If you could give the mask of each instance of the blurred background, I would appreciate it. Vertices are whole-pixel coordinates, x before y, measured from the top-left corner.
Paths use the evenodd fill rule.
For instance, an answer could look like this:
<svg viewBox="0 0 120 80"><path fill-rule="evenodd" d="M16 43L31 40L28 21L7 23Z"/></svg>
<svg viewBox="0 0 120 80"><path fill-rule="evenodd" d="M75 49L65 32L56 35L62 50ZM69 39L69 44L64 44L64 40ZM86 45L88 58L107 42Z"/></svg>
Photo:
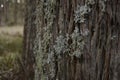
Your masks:
<svg viewBox="0 0 120 80"><path fill-rule="evenodd" d="M7 26L5 25L9 26L18 25L23 25L24 21L24 0L0 0L0 26Z"/></svg>
<svg viewBox="0 0 120 80"><path fill-rule="evenodd" d="M25 0L0 0L0 80L14 80L12 79L16 74L20 73L20 67L19 67L21 60L20 62L21 58L22 48L23 32L24 19L24 15L25 9L24 11L25 5Z"/></svg>

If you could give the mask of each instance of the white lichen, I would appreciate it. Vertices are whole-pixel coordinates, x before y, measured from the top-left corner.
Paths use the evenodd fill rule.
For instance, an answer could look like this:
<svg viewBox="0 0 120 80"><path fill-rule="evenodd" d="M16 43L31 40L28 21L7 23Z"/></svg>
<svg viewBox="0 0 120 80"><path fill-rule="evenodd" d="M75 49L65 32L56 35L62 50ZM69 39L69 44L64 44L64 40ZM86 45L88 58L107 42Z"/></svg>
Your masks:
<svg viewBox="0 0 120 80"><path fill-rule="evenodd" d="M52 61L54 61L53 55L54 57L54 52L52 51L49 53L48 54L47 62L48 64Z"/></svg>
<svg viewBox="0 0 120 80"><path fill-rule="evenodd" d="M75 29L73 33L72 32L71 37L74 45L77 41L78 42L82 40L82 36L80 34L78 27L75 27Z"/></svg>
<svg viewBox="0 0 120 80"><path fill-rule="evenodd" d="M89 5L94 5L95 3L95 1L93 0L86 0L85 3Z"/></svg>
<svg viewBox="0 0 120 80"><path fill-rule="evenodd" d="M105 12L106 8L106 1L108 0L99 0L99 3L101 7L101 11L104 12Z"/></svg>
<svg viewBox="0 0 120 80"><path fill-rule="evenodd" d="M85 20L85 15L88 15L91 10L87 5L83 5L83 6L78 5L77 8L74 13L75 13L74 17L75 15L74 19L75 23L81 23L85 22L86 18Z"/></svg>
<svg viewBox="0 0 120 80"><path fill-rule="evenodd" d="M71 48L74 50L72 54L69 55L76 56L78 59L82 53L82 51L84 47L84 39L82 35L81 35L79 30L78 27L75 27L75 29L73 33L71 35L72 41L73 41L71 45Z"/></svg>
<svg viewBox="0 0 120 80"><path fill-rule="evenodd" d="M48 52L48 57L46 61L47 61L47 63L49 66L49 71L48 75L52 78L56 77L55 76L55 65L54 61L55 63L54 52L52 50L49 54Z"/></svg>
<svg viewBox="0 0 120 80"><path fill-rule="evenodd" d="M115 40L117 37L117 35L113 35L112 37L111 35L111 40Z"/></svg>
<svg viewBox="0 0 120 80"><path fill-rule="evenodd" d="M75 29L73 33L69 35L70 34L66 34L65 38L63 35L59 35L56 40L55 42L54 49L56 53L57 56L59 56L57 57L61 59L62 58L61 55L65 56L66 55L73 57L74 56L78 58L80 58L81 55L83 51L85 45L84 38L80 33L79 29L77 28L79 27L75 27ZM73 43L68 44L68 42L71 38L72 42ZM65 54L66 53L68 54Z"/></svg>
<svg viewBox="0 0 120 80"><path fill-rule="evenodd" d="M56 40L55 42L56 44L55 43L54 48L57 54L59 55L64 52L67 47L66 44L66 40L64 36L63 35L59 35Z"/></svg>
<svg viewBox="0 0 120 80"><path fill-rule="evenodd" d="M92 11L91 6L93 6L95 4L95 0L85 0L85 4L83 5L77 5L77 7L75 11L74 12L74 19L75 23L83 23L87 20L85 16L86 15L90 15L88 14Z"/></svg>
<svg viewBox="0 0 120 80"><path fill-rule="evenodd" d="M49 46L51 38L52 37L50 32L49 27L45 32L43 36L42 45L44 52L47 52L48 51L47 47Z"/></svg>
<svg viewBox="0 0 120 80"><path fill-rule="evenodd" d="M50 45L52 36L51 33L51 29L53 26L54 14L53 10L54 8L53 1L56 1L54 0L46 0L45 2L42 0L41 0L40 4L43 6L38 6L37 8L37 12L41 11L41 14L40 14L36 17L43 17L41 16L40 15L44 13L44 18L45 22L44 27L42 22L40 25L38 25L40 30L37 31L41 32L42 30L43 34L42 32L40 36L39 34L39 38L41 38L36 40L40 42L39 45L37 42L36 44L40 46L36 47L38 46L35 47L38 48L38 54L36 56L36 64L38 68L37 67L36 74L39 72L42 73L39 75L41 75L39 79L44 80L48 80L48 76L49 77L52 79L53 76L54 78L54 66L55 68L54 64L55 66L54 61L54 53L51 52ZM37 20L36 22L39 23L37 22L41 22L41 20ZM38 79L37 75L36 77L36 80ZM41 18L36 18L39 19ZM43 26L42 28L40 27ZM49 66L49 71L48 69Z"/></svg>
<svg viewBox="0 0 120 80"><path fill-rule="evenodd" d="M81 30L81 35L84 36L88 36L89 35L89 31L90 30L86 29L82 31Z"/></svg>
<svg viewBox="0 0 120 80"><path fill-rule="evenodd" d="M75 29L73 33L71 35L72 39L75 39L80 35L78 27L75 27Z"/></svg>
<svg viewBox="0 0 120 80"><path fill-rule="evenodd" d="M82 54L80 50L78 50L80 49L76 50L73 52L73 56L78 57L76 58L80 58Z"/></svg>

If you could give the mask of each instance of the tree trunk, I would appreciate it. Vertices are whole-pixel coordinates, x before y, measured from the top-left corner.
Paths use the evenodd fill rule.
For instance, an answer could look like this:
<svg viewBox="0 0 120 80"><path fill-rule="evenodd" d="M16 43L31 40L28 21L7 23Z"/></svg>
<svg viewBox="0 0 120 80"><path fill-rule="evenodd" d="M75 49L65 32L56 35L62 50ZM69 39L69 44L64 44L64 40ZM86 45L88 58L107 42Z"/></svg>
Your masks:
<svg viewBox="0 0 120 80"><path fill-rule="evenodd" d="M0 3L0 15L3 14L1 12L2 11L1 4L1 0ZM1 18L3 17L0 16L0 17L0 27L2 22L1 21L2 21Z"/></svg>
<svg viewBox="0 0 120 80"><path fill-rule="evenodd" d="M17 0L15 0L14 5L13 9L14 7L14 14L16 14L12 17L14 17L14 24L16 25L18 20L17 17L18 13L17 9L18 11L18 4Z"/></svg>
<svg viewBox="0 0 120 80"><path fill-rule="evenodd" d="M35 65L34 56L34 51L33 46L34 48L34 43L36 32L36 25L35 21L36 17L35 13L36 7L36 1L34 0L26 0L26 9L25 20L24 35L25 33L24 38L24 50L23 54L24 52L23 57L23 66L25 67L24 70L23 78L25 78L21 80L34 80L34 63Z"/></svg>
<svg viewBox="0 0 120 80"><path fill-rule="evenodd" d="M33 78L36 80L119 80L120 78L120 43L120 37L119 39L120 30L119 25L120 27L120 15L119 17L120 11L120 1L118 0L33 0L27 0L26 20L24 34L25 34L24 39L25 46L24 48L25 54L24 52L25 62L25 76L27 76L25 80L33 80Z"/></svg>

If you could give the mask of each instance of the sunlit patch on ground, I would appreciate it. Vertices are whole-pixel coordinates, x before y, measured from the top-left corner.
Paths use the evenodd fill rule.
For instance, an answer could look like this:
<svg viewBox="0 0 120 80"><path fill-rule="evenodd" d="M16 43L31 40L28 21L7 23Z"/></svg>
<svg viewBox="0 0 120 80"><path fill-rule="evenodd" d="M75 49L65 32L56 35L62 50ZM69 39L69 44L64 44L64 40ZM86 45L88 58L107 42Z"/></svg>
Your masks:
<svg viewBox="0 0 120 80"><path fill-rule="evenodd" d="M23 26L14 26L10 27L4 26L2 27L0 27L0 35L4 35L8 36L11 35L9 36L21 35L22 37L23 33Z"/></svg>

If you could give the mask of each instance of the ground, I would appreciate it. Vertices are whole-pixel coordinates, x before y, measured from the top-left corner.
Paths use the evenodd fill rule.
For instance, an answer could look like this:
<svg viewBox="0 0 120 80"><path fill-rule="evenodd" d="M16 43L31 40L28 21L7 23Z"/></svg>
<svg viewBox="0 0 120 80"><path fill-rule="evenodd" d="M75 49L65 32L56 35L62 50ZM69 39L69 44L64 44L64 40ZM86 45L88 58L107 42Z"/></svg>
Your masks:
<svg viewBox="0 0 120 80"><path fill-rule="evenodd" d="M12 78L14 73L18 73L17 72L19 69L17 60L18 60L19 57L20 59L20 55L22 52L22 46L23 48L22 44L23 40L22 42L23 38L23 26L14 26L10 27L4 26L6 27L0 27L0 80L6 80L3 78L6 78L8 80L8 79L13 80ZM7 76L11 74L11 77Z"/></svg>
<svg viewBox="0 0 120 80"><path fill-rule="evenodd" d="M7 34L13 36L17 34L23 35L23 26L14 26L10 27L6 26L2 26L4 27L0 27L0 35L3 34Z"/></svg>

